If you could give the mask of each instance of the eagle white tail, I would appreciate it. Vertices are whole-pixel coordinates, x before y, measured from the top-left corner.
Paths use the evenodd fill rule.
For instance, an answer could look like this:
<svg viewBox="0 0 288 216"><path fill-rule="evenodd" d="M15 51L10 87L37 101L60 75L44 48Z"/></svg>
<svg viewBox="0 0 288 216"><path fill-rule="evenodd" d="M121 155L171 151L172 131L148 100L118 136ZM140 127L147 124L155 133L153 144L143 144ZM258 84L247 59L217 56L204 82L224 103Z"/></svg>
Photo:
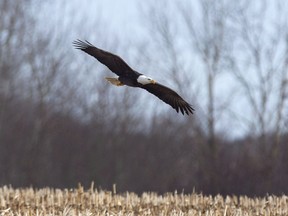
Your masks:
<svg viewBox="0 0 288 216"><path fill-rule="evenodd" d="M112 78L106 77L105 79L111 83L112 84L118 86L122 86L125 85L121 83L118 79L119 78Z"/></svg>

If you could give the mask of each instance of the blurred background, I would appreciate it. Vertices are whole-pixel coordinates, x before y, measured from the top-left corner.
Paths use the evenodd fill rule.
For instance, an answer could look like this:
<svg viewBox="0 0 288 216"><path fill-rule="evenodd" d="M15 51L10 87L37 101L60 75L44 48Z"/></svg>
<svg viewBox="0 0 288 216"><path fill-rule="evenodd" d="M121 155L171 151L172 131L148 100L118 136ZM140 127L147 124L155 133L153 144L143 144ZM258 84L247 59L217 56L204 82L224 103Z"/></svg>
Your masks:
<svg viewBox="0 0 288 216"><path fill-rule="evenodd" d="M64 188L75 187L79 181L85 186L89 186L93 180L97 188L110 189L115 183L119 192L132 191L139 193L146 191L166 192L178 190L188 193L195 191L207 194L231 194L262 195L269 193L279 194L288 193L288 24L287 1L281 0L269 1L227 0L139 1L127 0L87 1L66 0L60 1L12 0L0 0L0 185L10 184L15 187L31 186L42 187L47 186ZM155 97L140 89L112 86L105 81L104 77L113 75L108 69L89 56L73 48L72 43L75 39L87 40L96 46L118 54L126 60L131 67L178 91L196 110L193 116L183 116Z"/></svg>

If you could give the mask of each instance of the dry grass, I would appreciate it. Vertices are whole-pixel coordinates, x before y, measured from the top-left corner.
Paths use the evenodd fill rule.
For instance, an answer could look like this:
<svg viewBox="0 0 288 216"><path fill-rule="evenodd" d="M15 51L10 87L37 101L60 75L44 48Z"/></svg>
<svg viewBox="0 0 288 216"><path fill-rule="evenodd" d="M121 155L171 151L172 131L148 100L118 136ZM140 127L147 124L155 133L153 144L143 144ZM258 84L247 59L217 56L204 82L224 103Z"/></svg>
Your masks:
<svg viewBox="0 0 288 216"><path fill-rule="evenodd" d="M288 215L288 196L267 196L263 198L249 198L244 196L240 197L232 196L223 197L219 195L215 197L193 193L188 195L173 193L168 193L164 195L158 195L154 193L144 193L140 196L133 193L118 194L113 192L93 189L93 183L90 189L85 190L80 185L77 189L65 190L47 188L39 189L28 188L24 189L16 189L5 186L0 189L0 215L132 215L209 215L214 216L221 215Z"/></svg>

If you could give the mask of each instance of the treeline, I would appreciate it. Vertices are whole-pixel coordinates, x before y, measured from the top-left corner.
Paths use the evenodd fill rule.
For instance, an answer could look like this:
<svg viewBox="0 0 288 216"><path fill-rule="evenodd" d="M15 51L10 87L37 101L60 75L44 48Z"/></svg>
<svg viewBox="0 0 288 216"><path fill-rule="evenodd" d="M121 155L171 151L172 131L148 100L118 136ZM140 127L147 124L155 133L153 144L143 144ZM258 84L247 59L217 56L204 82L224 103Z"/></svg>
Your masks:
<svg viewBox="0 0 288 216"><path fill-rule="evenodd" d="M197 2L202 18L190 16L195 8L187 3L175 7L171 2L164 7L161 2L156 4L148 3L143 6L143 15L153 36L139 43L139 49L132 50L118 38L104 38L102 32L94 36L104 48L123 55L132 66L150 75L147 71L161 71L165 82L191 101L196 110L195 116L183 117L165 104L142 91L110 86L103 79L109 72L92 59L73 49L69 35L81 36L93 42L94 38L86 38L85 34L96 22L99 29L102 23L98 20L81 27L81 33L73 32L65 24L60 28L54 29L47 24L47 29L43 29L43 23L33 11L41 11L42 7L32 0L24 1L0 1L0 45L0 173L0 185L11 184L15 187L22 186L34 186L73 187L79 182L88 186L93 180L98 187L109 188L115 183L119 191L157 191L162 193L175 190L187 192L194 190L212 194L237 194L258 195L287 193L286 183L288 179L287 148L288 135L287 131L288 47L286 22L280 21L268 30L263 27L265 23L259 22L265 14L265 5L259 9L249 4L232 4L226 1L216 3L206 0ZM181 46L182 41L187 41L190 46ZM277 12L285 14L280 6ZM72 23L80 23L81 17ZM253 23L248 20L253 15ZM135 52L132 57L127 54ZM179 31L186 32L180 35Z"/></svg>
<svg viewBox="0 0 288 216"><path fill-rule="evenodd" d="M93 180L98 187L109 189L115 182L119 191L131 191L140 192L148 190L162 192L178 190L179 191L190 192L194 190L209 193L261 195L268 193L274 193L278 194L287 193L286 183L288 179L287 150L288 135L282 136L277 158L273 157L273 145L258 143L256 137L248 137L235 141L228 141L219 136L216 141L217 149L216 156L207 145L207 137L200 135L189 135L181 123L169 122L163 120L151 125L149 132L134 131L116 132L112 129L104 129L102 121L93 121L82 123L76 119L63 113L49 112L49 118L38 135L39 143L35 142L35 124L34 105L27 101L18 102L15 108L15 101L11 104L6 102L7 110L3 119L5 125L1 130L1 184L11 184L16 187L32 185L36 187L52 186L64 188L72 187L81 182L88 187Z"/></svg>

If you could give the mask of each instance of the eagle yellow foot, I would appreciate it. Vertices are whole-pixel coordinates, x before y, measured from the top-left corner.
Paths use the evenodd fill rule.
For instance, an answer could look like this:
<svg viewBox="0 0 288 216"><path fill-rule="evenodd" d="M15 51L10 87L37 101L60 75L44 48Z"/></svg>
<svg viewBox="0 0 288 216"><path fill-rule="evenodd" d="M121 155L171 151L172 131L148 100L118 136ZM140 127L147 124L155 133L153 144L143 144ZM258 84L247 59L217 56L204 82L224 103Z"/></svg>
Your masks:
<svg viewBox="0 0 288 216"><path fill-rule="evenodd" d="M116 78L112 78L106 77L105 79L112 84L118 86L122 86L125 84L123 84Z"/></svg>

